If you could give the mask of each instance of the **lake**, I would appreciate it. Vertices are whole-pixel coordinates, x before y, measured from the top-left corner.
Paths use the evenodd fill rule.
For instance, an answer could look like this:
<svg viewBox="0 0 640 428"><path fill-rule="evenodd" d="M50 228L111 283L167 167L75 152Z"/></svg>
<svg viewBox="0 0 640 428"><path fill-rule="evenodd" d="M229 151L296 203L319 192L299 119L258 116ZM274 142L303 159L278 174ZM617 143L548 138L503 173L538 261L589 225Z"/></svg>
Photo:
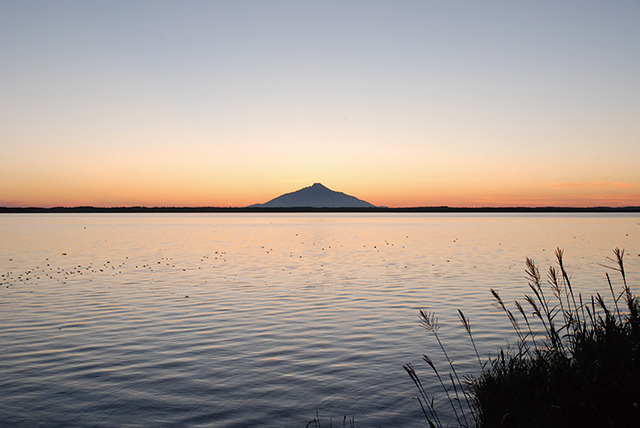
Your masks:
<svg viewBox="0 0 640 428"><path fill-rule="evenodd" d="M456 315L459 307L469 319L482 357L490 356L515 338L507 319L493 303L490 288L497 289L505 301L521 300L528 288L524 270L525 257L533 258L543 272L554 263L554 249L563 248L574 288L585 295L608 292L605 271L619 285L619 276L605 267L614 247L625 248L627 274L634 293L640 277L640 214L386 214L315 213L309 214L1 214L0 219L0 426L21 427L304 427L319 414L323 426L342 426L344 416L355 419L355 427L426 427L417 401L415 388L402 366L412 362L431 394L439 391L420 356L427 353L444 372L448 371L434 338L420 326L418 310L434 311L439 318L441 339L462 373L478 373L477 360Z"/></svg>

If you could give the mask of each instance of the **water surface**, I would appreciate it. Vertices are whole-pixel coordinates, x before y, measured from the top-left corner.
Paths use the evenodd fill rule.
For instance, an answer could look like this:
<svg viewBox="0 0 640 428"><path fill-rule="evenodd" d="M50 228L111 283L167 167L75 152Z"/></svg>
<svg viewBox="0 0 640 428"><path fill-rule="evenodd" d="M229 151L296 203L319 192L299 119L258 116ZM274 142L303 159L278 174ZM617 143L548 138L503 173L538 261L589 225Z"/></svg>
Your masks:
<svg viewBox="0 0 640 428"><path fill-rule="evenodd" d="M425 427L415 396L415 389L401 366L409 362L426 375L423 352L441 361L435 342L419 325L418 309L436 311L450 354L463 371L475 372L474 354L457 319L457 307L470 317L482 355L493 353L511 337L506 318L492 304L489 288L495 288L508 302L528 292L524 271L524 257L534 258L543 269L552 264L555 247L562 247L574 286L585 294L606 290L605 265L613 247L626 248L628 274L634 287L640 274L640 215L628 214L313 214L4 214L0 218L0 425L19 427L105 427L122 426L175 427L303 427L319 413L326 426L330 417L340 426L343 416L354 417L358 427Z"/></svg>

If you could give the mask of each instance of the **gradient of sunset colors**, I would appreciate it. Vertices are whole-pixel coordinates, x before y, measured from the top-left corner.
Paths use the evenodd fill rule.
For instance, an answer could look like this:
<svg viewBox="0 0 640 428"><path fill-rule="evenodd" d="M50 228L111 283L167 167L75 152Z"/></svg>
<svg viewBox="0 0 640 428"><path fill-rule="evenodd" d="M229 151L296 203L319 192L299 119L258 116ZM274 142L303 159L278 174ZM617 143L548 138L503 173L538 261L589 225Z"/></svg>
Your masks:
<svg viewBox="0 0 640 428"><path fill-rule="evenodd" d="M379 206L640 206L640 1L163 1L0 1L0 206L243 206L266 201L317 182Z"/></svg>

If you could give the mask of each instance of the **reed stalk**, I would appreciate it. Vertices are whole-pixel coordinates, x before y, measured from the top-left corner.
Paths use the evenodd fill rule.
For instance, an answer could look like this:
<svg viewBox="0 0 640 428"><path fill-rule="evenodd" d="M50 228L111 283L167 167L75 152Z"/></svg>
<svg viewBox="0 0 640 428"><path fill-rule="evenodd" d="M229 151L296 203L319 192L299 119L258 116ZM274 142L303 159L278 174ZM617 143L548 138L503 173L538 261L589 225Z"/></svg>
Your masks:
<svg viewBox="0 0 640 428"><path fill-rule="evenodd" d="M624 262L624 250L615 248L613 258L607 258L612 265L604 267L619 273L622 279L621 292L616 292L608 272L606 278L614 309L610 309L604 297L598 293L585 300L574 288L564 262L564 252L558 248L555 253L557 267L549 267L546 284L551 292L547 298L538 267L532 259L526 258L525 271L532 294L523 296L534 319L529 318L526 309L516 300L514 313L495 290L491 290L494 299L507 317L517 336L517 351L499 351L498 356L483 363L472 335L470 320L459 310L459 318L469 337L480 366L480 374L461 381L454 364L439 336L437 319L433 313L420 311L421 324L433 335L450 369L447 379L439 373L433 360L425 355L424 359L434 373L444 398L449 401L453 418L459 427L608 427L640 427L640 304L628 285ZM440 428L444 426L434 404L436 396L429 396L415 369L409 364L403 366L419 390L418 401L431 428ZM540 320L539 330L531 323L535 319Z"/></svg>

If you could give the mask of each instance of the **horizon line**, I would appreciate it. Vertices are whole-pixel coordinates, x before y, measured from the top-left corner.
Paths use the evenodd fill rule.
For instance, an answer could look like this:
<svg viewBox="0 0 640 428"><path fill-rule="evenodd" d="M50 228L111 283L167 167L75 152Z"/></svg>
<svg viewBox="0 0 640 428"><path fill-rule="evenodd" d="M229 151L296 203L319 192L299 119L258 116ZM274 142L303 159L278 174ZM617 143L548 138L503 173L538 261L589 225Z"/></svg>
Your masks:
<svg viewBox="0 0 640 428"><path fill-rule="evenodd" d="M109 207L91 206L65 206L43 207L32 206L12 207L0 206L0 213L45 213L76 212L80 213L121 212L284 212L415 212L640 212L640 206L624 206L620 207L602 206L577 207L572 205L567 207L561 206L497 206L455 207L443 205L439 206L389 207L384 206L364 207L355 208L351 207L311 207L307 206L291 207L262 207L250 206L236 207L202 206L195 207L185 206L113 206Z"/></svg>

